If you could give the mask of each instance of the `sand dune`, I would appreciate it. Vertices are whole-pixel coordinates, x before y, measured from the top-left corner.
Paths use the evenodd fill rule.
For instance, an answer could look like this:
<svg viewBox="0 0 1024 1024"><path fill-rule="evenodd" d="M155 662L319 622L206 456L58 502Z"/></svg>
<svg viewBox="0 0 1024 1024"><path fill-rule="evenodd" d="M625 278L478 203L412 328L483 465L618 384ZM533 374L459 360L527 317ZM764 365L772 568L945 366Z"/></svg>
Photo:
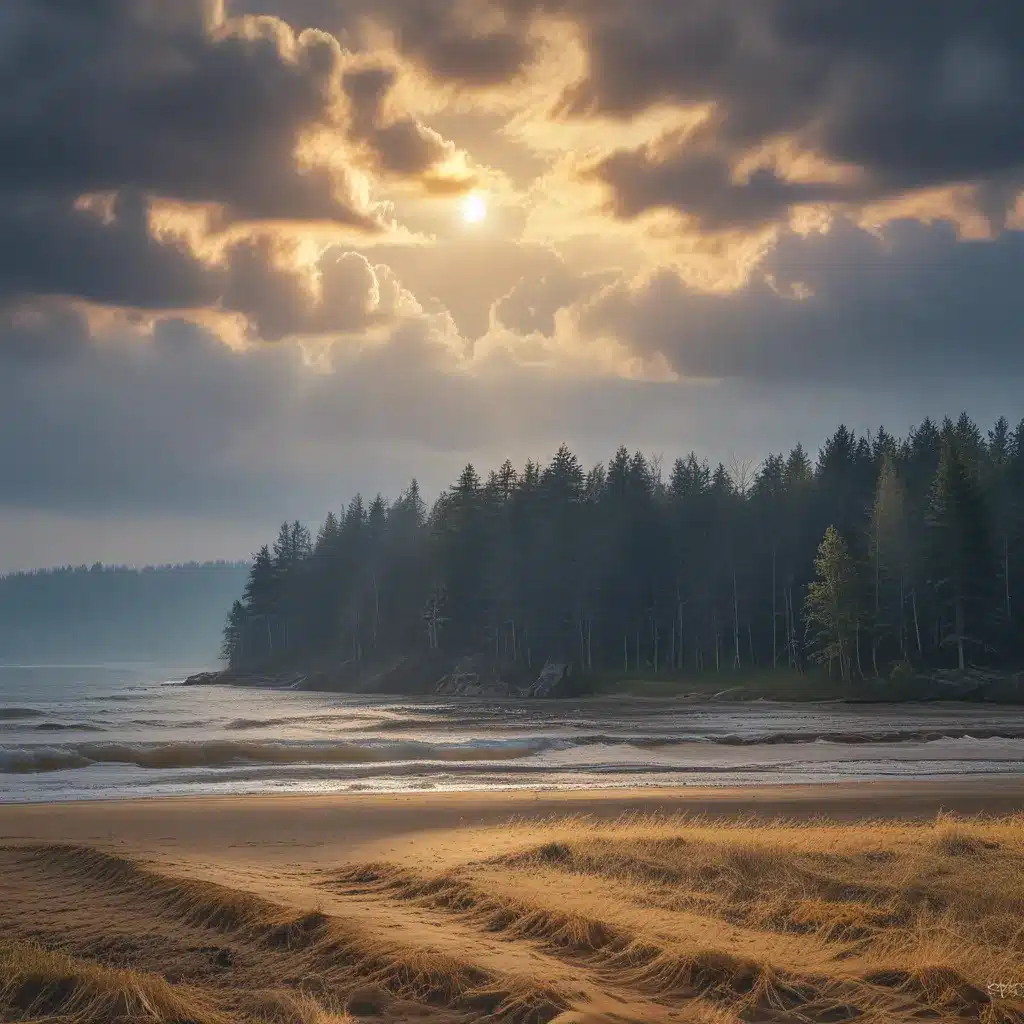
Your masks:
<svg viewBox="0 0 1024 1024"><path fill-rule="evenodd" d="M801 814L701 814L681 803L682 813L526 814L523 800L508 802L501 823L423 818L423 802L407 801L407 831L373 829L371 820L347 839L323 831L321 846L274 846L230 826L232 803L221 802L220 827L210 826L204 843L184 842L181 821L213 821L198 814L197 802L53 808L49 831L34 827L29 809L3 808L0 846L0 1020L94 1022L324 1024L346 1020L388 1022L1024 1021L1024 816L921 815L919 803L906 799L910 814L849 821L817 816L827 801L805 799ZM126 843L109 824L127 822L131 809L165 828ZM324 813L344 821L349 803L335 800ZM67 840L56 842L53 819L66 815ZM459 807L460 800L434 798L434 808ZM275 804L277 826L284 826L287 803ZM91 839L74 827L89 815Z"/></svg>

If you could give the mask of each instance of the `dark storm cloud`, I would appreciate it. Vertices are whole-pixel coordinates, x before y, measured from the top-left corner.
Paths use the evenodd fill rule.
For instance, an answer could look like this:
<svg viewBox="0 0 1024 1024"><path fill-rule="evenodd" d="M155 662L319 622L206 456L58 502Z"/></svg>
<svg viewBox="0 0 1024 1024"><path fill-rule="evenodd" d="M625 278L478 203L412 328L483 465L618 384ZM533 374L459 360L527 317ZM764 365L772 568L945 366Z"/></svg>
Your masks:
<svg viewBox="0 0 1024 1024"><path fill-rule="evenodd" d="M57 199L40 194L20 195L0 194L0 300L29 295L71 295L102 304L138 306L156 309L205 305L217 298L216 273L174 242L158 242L149 233L146 202L137 192L119 192L108 219L89 209L76 208L72 199Z"/></svg>
<svg viewBox="0 0 1024 1024"><path fill-rule="evenodd" d="M870 384L894 380L950 378L1024 374L1024 346L1020 343L1024 309L1021 269L1024 264L1024 233L1008 232L995 241L959 242L950 228L905 222L890 226L884 240L846 224L808 240L790 235L773 251L754 280L738 292L716 295L691 291L673 272L661 272L636 292L621 284L607 290L582 311L579 328L587 336L612 335L645 355L661 353L682 376Z"/></svg>
<svg viewBox="0 0 1024 1024"><path fill-rule="evenodd" d="M1024 157L1024 6L1014 0L990 0L975 4L944 0L921 5L865 0L850 3L815 0L768 0L754 5L743 0L656 0L628 5L606 0L577 4L567 1L578 17L590 63L585 78L562 97L560 112L573 116L603 114L627 118L659 102L712 109L711 120L694 155L684 145L617 154L597 169L614 193L614 209L624 217L648 208L669 205L710 224L768 220L787 204L880 197L937 185L1007 179L1019 185ZM737 183L727 173L733 159L781 137L832 162L860 168L860 180L848 190L834 184L800 185L784 182L769 170ZM1005 207L990 210L1000 223ZM716 145L707 157L707 135Z"/></svg>
<svg viewBox="0 0 1024 1024"><path fill-rule="evenodd" d="M811 203L851 201L857 195L864 196L863 190L828 182L814 183L790 182L768 168L757 169L746 181L734 181L728 161L719 154L702 152L681 142L667 151L664 146L632 151L619 151L602 161L591 173L610 188L612 211L620 218L631 219L651 209L669 208L690 214L700 229L710 231L741 227L752 227L773 222L784 216L792 207Z"/></svg>
<svg viewBox="0 0 1024 1024"><path fill-rule="evenodd" d="M154 236L149 222L153 200L198 202L220 211L215 221L329 221L349 229L372 230L378 226L349 195L345 166L303 165L295 152L304 131L321 128L339 134L341 51L333 37L312 33L297 38L282 22L226 25L214 0L31 0L8 0L0 16L0 309L40 296L69 296L98 304L159 310L221 305L226 287L255 266L225 267L198 257L183 240ZM278 267L263 267L265 283L284 291ZM279 311L277 321L302 320L296 310Z"/></svg>
<svg viewBox="0 0 1024 1024"><path fill-rule="evenodd" d="M340 49L330 35L312 34L294 39L283 25L268 20L243 31L212 27L214 4L124 0L24 0L6 15L6 35L0 53L0 202L10 203L25 195L68 196L130 189L180 200L222 204L234 217L332 220L367 229L374 225L345 194L343 175L298 166L294 151L304 129L333 122Z"/></svg>

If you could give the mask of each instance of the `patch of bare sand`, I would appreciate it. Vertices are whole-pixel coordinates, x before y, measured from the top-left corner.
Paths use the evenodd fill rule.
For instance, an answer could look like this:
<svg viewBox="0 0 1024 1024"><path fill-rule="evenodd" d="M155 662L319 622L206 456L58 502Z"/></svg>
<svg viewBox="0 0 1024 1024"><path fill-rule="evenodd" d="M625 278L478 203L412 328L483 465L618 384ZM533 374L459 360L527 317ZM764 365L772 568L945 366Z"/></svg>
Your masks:
<svg viewBox="0 0 1024 1024"><path fill-rule="evenodd" d="M320 1024L339 1021L491 1021L596 1024L648 1021L948 1021L1024 1022L1024 1002L990 984L1024 982L1024 818L1008 812L1023 794L1020 787L858 787L857 795L839 787L734 794L470 795L416 798L184 800L0 810L0 1020ZM949 805L989 815L938 812Z"/></svg>

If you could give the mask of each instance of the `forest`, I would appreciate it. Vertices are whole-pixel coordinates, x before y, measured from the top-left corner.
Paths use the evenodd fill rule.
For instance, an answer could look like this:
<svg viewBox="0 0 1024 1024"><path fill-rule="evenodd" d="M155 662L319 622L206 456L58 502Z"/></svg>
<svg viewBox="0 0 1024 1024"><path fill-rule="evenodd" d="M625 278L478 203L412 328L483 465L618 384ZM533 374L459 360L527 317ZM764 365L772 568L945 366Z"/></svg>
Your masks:
<svg viewBox="0 0 1024 1024"><path fill-rule="evenodd" d="M158 661L183 665L208 663L217 657L223 611L244 585L249 563L216 562L137 568L95 565L10 574L0 578L0 661L8 663L56 663L75 664L120 661Z"/></svg>
<svg viewBox="0 0 1024 1024"><path fill-rule="evenodd" d="M257 552L243 594L228 614L222 653L234 670L332 661L354 663L435 652L455 658L471 652L525 673L554 658L572 665L577 673L623 672L662 676L773 668L802 672L815 664L844 679L888 679L924 667L1012 666L1024 652L1019 625L1024 609L1024 420L1014 429L1003 417L985 434L965 413L956 420L925 421L900 438L883 429L861 436L841 425L811 458L802 445L753 465L713 465L691 453L670 464L620 447L608 462L587 469L564 444L546 465L529 462L519 471L508 461L483 477L472 464L428 507L415 480L395 499L354 497L341 512L330 512L314 537L301 523L284 524L276 541Z"/></svg>

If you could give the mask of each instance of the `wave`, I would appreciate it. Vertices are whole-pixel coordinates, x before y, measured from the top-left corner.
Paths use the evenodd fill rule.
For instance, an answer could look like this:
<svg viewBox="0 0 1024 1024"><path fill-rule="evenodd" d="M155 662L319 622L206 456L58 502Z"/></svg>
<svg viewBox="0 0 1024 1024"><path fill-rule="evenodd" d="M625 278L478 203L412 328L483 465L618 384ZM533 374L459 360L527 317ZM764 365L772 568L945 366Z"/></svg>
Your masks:
<svg viewBox="0 0 1024 1024"><path fill-rule="evenodd" d="M235 742L218 740L156 744L85 743L54 746L0 747L0 774L36 773L83 768L101 764L125 764L145 769L212 768L249 764L291 765L298 764L338 765L397 762L472 762L512 760L529 756L563 743L541 740L487 745L479 744L437 745L425 743L406 743L396 744Z"/></svg>
<svg viewBox="0 0 1024 1024"><path fill-rule="evenodd" d="M985 727L944 727L870 730L860 731L788 732L752 733L744 735L730 734L702 737L705 741L734 746L820 743L831 743L847 745L877 744L969 739L983 740L992 739L1024 739L1024 727L1001 726Z"/></svg>
<svg viewBox="0 0 1024 1024"><path fill-rule="evenodd" d="M45 717L45 712L37 709L24 707L9 706L7 707L0 707L0 721L16 721L41 717Z"/></svg>
<svg viewBox="0 0 1024 1024"><path fill-rule="evenodd" d="M34 731L51 732L73 731L84 732L103 732L107 731L104 727L88 722L75 722L65 723L48 721L31 726Z"/></svg>
<svg viewBox="0 0 1024 1024"><path fill-rule="evenodd" d="M822 732L797 734L786 732L744 735L620 736L598 734L578 736L541 736L447 744L422 741L241 741L217 739L158 743L107 743L95 741L49 745L0 745L0 774L41 773L109 764L131 765L143 769L218 768L249 765L356 765L450 763L516 762L549 751L599 747L629 747L649 752L680 747L686 744L740 746L823 743L850 745L966 740L1024 739L1024 730L1009 728L938 729L906 729L859 733Z"/></svg>

